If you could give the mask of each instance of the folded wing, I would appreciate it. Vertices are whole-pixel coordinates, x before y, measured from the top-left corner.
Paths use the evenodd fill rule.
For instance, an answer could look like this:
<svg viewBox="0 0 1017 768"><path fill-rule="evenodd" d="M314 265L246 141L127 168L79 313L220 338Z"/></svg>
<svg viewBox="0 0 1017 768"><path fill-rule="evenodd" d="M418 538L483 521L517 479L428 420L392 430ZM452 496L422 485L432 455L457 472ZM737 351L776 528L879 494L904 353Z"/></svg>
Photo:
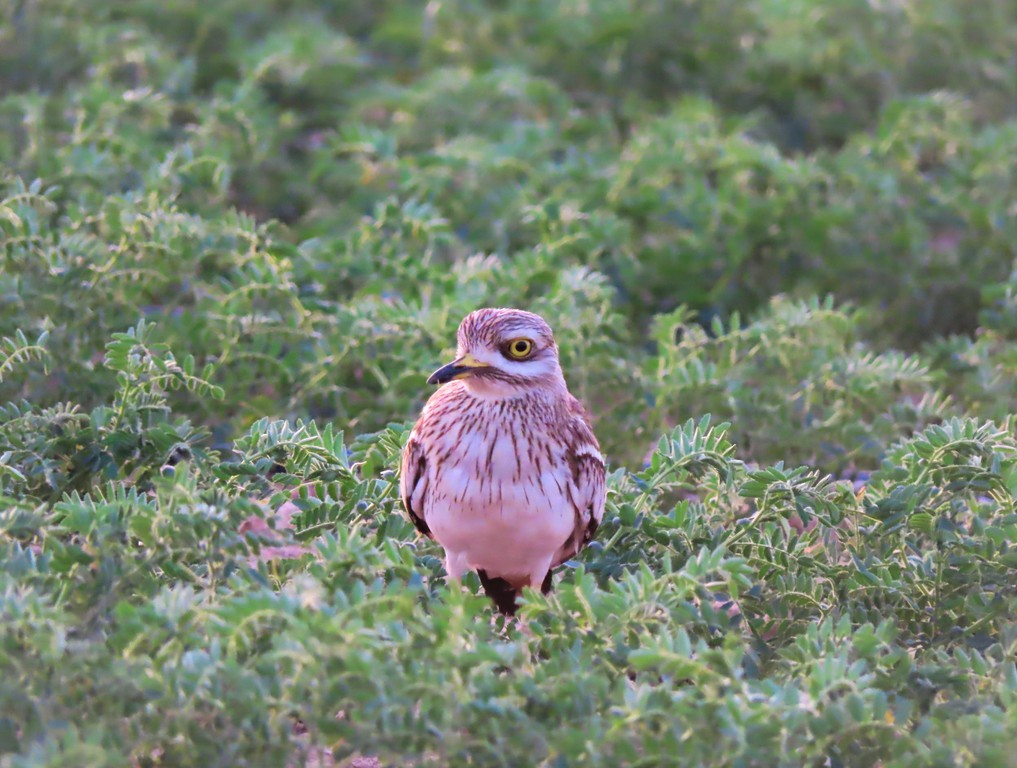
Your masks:
<svg viewBox="0 0 1017 768"><path fill-rule="evenodd" d="M424 518L424 500L427 490L427 469L425 452L413 431L402 453L400 472L400 495L409 518L420 533L430 538L434 538Z"/></svg>
<svg viewBox="0 0 1017 768"><path fill-rule="evenodd" d="M573 398L564 433L567 439L566 458L571 469L567 495L575 516L575 526L572 534L556 555L554 565L558 565L573 557L591 541L603 518L606 496L605 463L598 444L582 405Z"/></svg>

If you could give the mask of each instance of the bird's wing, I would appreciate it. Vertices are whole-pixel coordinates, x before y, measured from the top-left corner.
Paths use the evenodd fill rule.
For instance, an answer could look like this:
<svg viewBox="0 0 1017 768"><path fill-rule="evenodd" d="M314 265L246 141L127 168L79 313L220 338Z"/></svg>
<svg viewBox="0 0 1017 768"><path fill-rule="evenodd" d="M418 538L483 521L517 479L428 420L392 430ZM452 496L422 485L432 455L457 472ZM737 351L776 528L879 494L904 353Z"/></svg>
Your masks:
<svg viewBox="0 0 1017 768"><path fill-rule="evenodd" d="M400 493L404 506L411 521L420 533L429 537L433 537L424 517L424 499L427 489L426 459L423 447L417 438L415 429L411 434L402 454L400 472Z"/></svg>
<svg viewBox="0 0 1017 768"><path fill-rule="evenodd" d="M575 556L593 537L603 518L606 498L605 465L599 446L583 407L578 400L573 399L565 431L567 442L566 457L571 473L568 485L568 496L575 515L575 527L572 534L555 557L557 565Z"/></svg>

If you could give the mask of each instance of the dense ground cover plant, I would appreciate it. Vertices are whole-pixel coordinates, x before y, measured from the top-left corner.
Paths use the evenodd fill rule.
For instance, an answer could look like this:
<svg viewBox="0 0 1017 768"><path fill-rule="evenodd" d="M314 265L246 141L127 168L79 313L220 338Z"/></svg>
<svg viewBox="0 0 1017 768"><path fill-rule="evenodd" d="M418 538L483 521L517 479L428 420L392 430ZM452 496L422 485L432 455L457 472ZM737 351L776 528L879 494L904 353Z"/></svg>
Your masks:
<svg viewBox="0 0 1017 768"><path fill-rule="evenodd" d="M0 766L306 765L375 754L384 765L1012 765L1017 749L1017 389L1017 8L1004 0L907 3L661 0L373 2L0 0ZM481 305L519 305L545 315L555 328L571 388L589 405L611 466L607 518L595 544L559 575L553 596L530 595L521 611L529 631L494 620L472 576L463 589L446 585L438 555L399 514L394 468L430 371L448 355L460 317Z"/></svg>

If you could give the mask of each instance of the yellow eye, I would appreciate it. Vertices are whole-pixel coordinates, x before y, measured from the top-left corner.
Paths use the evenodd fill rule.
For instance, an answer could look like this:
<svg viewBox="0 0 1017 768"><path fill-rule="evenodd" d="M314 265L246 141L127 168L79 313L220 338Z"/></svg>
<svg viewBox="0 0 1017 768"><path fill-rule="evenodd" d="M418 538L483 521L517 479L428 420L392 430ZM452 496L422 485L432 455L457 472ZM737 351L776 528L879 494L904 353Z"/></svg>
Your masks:
<svg viewBox="0 0 1017 768"><path fill-rule="evenodd" d="M530 356L533 350L533 343L528 339L520 338L509 341L505 348L509 357L518 360L522 360Z"/></svg>

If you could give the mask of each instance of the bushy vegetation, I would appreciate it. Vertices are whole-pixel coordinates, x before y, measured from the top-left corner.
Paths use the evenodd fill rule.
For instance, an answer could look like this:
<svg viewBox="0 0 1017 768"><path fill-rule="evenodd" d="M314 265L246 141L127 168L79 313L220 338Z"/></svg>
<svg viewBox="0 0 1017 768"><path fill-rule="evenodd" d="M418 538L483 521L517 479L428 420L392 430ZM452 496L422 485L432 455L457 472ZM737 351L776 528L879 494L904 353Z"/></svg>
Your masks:
<svg viewBox="0 0 1017 768"><path fill-rule="evenodd" d="M882 2L863 0L442 0L296 0L0 0L0 766L286 766L335 764L525 766L1013 766L1017 761L1017 35L1013 0ZM450 354L458 321L473 308L512 305L543 313L556 330L570 387L588 404L610 465L608 512L596 542L559 575L552 596L526 595L521 626L494 617L475 577L448 587L436 545L420 540L400 512L394 468L432 370Z"/></svg>

